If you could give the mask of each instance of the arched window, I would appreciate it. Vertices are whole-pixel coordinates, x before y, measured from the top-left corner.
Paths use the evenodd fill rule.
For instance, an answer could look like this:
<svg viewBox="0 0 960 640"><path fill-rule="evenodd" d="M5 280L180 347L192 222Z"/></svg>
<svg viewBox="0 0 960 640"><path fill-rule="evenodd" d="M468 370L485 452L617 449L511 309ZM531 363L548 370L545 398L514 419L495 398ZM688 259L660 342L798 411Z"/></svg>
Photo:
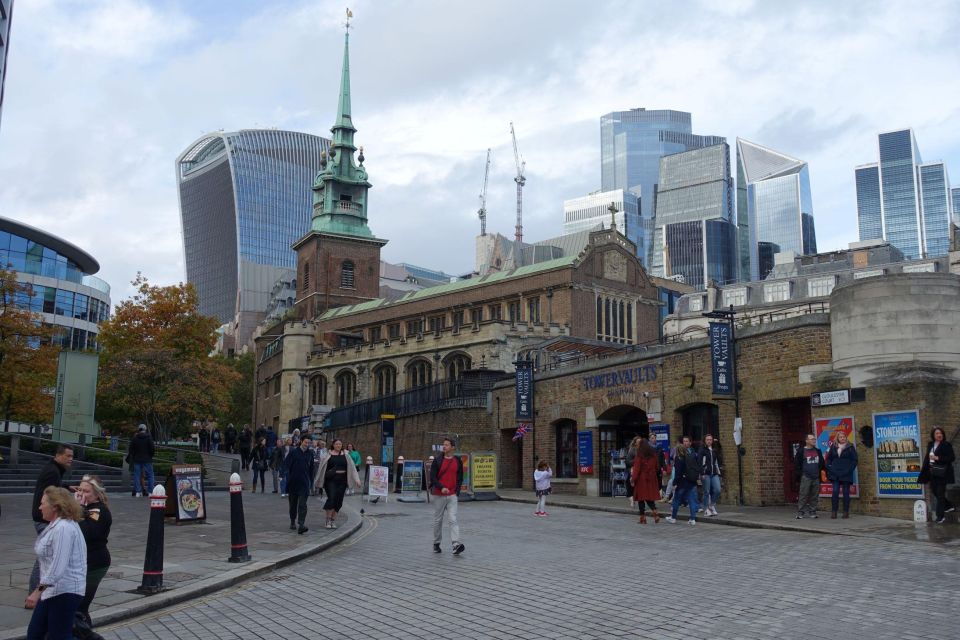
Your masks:
<svg viewBox="0 0 960 640"><path fill-rule="evenodd" d="M310 405L327 405L327 380L325 376L321 375L316 375L309 379L310 399Z"/></svg>
<svg viewBox="0 0 960 640"><path fill-rule="evenodd" d="M459 380L463 372L470 368L471 363L470 359L467 355L458 353L448 356L445 366L445 370L446 378L450 381L454 381Z"/></svg>
<svg viewBox="0 0 960 640"><path fill-rule="evenodd" d="M378 365L374 370L374 387L375 397L381 397L393 394L396 390L396 379L397 375L396 370L392 365L386 364Z"/></svg>
<svg viewBox="0 0 960 640"><path fill-rule="evenodd" d="M353 372L345 370L337 374L335 381L337 396L337 406L340 407L353 403L356 399L356 377Z"/></svg>
<svg viewBox="0 0 960 640"><path fill-rule="evenodd" d="M351 289L355 287L355 266L353 262L348 259L341 264L341 280L340 287Z"/></svg>
<svg viewBox="0 0 960 640"><path fill-rule="evenodd" d="M310 266L309 262L305 262L303 266L302 289L305 293L309 289L310 272Z"/></svg>
<svg viewBox="0 0 960 640"><path fill-rule="evenodd" d="M407 382L406 387L410 389L425 386L431 382L432 372L432 366L426 359L418 359L409 363L406 368Z"/></svg>

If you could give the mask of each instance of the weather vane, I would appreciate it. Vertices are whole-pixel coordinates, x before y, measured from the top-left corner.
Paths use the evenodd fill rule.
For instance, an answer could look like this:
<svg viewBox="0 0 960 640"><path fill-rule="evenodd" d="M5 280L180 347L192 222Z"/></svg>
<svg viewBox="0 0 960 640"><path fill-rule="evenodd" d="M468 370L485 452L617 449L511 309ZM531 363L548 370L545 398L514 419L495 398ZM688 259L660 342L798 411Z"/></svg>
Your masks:
<svg viewBox="0 0 960 640"><path fill-rule="evenodd" d="M348 8L346 10L346 20L344 24L345 27L348 32L350 28L351 28L351 26L350 21L353 16L353 15L352 11Z"/></svg>

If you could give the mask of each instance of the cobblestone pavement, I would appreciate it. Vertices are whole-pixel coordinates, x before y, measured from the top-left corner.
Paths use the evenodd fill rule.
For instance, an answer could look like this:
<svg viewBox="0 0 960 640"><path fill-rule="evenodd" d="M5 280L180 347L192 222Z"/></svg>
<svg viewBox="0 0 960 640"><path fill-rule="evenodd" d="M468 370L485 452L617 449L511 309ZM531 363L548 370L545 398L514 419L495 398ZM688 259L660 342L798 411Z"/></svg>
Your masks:
<svg viewBox="0 0 960 640"><path fill-rule="evenodd" d="M454 558L446 538L442 554L431 553L431 505L390 503L366 507L368 521L364 530L329 552L194 603L99 630L110 640L130 639L331 638L640 638L925 639L958 637L952 605L960 595L960 561L954 553L925 545L778 531L667 523L639 525L632 516L555 508L548 518L534 518L528 505L501 503L462 503L459 514L466 553Z"/></svg>

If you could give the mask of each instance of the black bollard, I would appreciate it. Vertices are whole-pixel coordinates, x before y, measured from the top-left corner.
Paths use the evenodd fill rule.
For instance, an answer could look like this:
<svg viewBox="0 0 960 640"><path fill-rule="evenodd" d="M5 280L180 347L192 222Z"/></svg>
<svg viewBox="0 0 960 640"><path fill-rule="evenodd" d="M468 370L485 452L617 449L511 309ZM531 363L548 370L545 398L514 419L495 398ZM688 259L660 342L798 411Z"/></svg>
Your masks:
<svg viewBox="0 0 960 640"><path fill-rule="evenodd" d="M246 562L251 560L248 549L245 526L245 520L242 502L242 492L243 486L239 474L233 473L230 478L229 486L231 517L231 555L228 561L232 563Z"/></svg>
<svg viewBox="0 0 960 640"><path fill-rule="evenodd" d="M136 590L140 593L151 595L160 592L163 588L164 523L167 496L164 487L158 484L154 488L150 497L151 507L142 581L141 586Z"/></svg>

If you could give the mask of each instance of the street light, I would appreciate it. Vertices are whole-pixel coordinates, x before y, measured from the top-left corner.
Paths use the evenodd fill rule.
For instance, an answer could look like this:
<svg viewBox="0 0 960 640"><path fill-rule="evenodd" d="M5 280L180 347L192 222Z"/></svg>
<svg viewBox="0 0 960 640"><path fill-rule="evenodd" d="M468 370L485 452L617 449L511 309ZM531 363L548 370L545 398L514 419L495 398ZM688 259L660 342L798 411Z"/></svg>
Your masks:
<svg viewBox="0 0 960 640"><path fill-rule="evenodd" d="M738 483L739 487L738 496L739 505L744 505L745 501L743 483L743 476L742 459L745 454L745 450L742 446L742 436L737 437L742 429L742 423L740 407L740 383L737 366L737 357L735 327L735 314L734 307L731 303L729 310L719 309L701 314L706 318L722 320L728 323L730 329L731 355L734 383L735 422L734 433L734 438L738 456Z"/></svg>

